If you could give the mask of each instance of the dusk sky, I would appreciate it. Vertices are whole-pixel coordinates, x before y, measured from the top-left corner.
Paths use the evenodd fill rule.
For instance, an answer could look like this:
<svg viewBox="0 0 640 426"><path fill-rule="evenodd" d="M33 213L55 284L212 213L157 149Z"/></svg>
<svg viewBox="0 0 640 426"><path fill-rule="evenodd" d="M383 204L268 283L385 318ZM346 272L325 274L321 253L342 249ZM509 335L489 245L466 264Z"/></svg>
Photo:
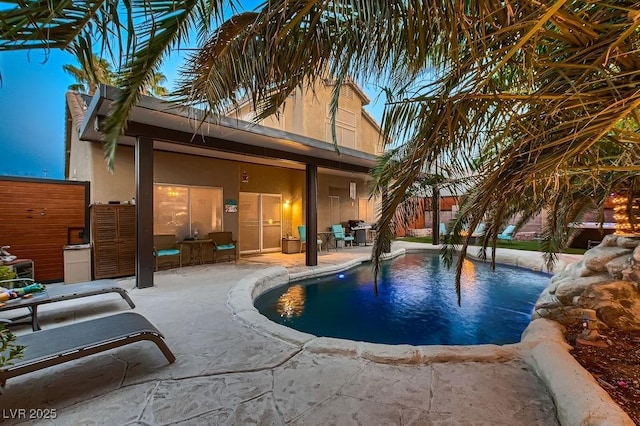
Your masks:
<svg viewBox="0 0 640 426"><path fill-rule="evenodd" d="M77 65L75 57L68 53L59 51L50 51L47 56L43 50L38 51L0 52L0 147L2 151L0 158L0 175L60 179L64 179L64 137L65 93L75 80L61 69L64 64ZM177 54L165 61L162 71L167 77L166 87L171 89L177 77L181 60ZM380 122L382 115L383 102L376 102L376 93L365 87L365 91L371 99L371 103L366 108L369 113Z"/></svg>

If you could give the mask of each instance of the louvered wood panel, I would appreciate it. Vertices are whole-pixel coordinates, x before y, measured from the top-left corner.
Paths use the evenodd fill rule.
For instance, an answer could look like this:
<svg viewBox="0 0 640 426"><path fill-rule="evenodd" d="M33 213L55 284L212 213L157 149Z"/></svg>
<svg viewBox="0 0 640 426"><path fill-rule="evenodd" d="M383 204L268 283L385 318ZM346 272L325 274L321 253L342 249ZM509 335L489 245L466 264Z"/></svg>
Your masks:
<svg viewBox="0 0 640 426"><path fill-rule="evenodd" d="M115 277L120 276L120 269L118 263L118 247L114 240L113 242L103 241L97 244L94 243L94 274L96 279Z"/></svg>
<svg viewBox="0 0 640 426"><path fill-rule="evenodd" d="M135 274L135 206L127 205L92 205L92 236L94 251L94 278L96 279L126 276Z"/></svg>
<svg viewBox="0 0 640 426"><path fill-rule="evenodd" d="M134 275L136 266L135 262L136 250L136 227L135 206L120 206L122 207L119 211L118 221L119 249L119 268L123 275Z"/></svg>
<svg viewBox="0 0 640 426"><path fill-rule="evenodd" d="M10 252L19 257L33 260L36 280L43 282L63 281L64 277L63 247L69 243L69 228L84 229L87 202L85 196L89 183L37 179L1 177L0 182L0 245L11 245Z"/></svg>

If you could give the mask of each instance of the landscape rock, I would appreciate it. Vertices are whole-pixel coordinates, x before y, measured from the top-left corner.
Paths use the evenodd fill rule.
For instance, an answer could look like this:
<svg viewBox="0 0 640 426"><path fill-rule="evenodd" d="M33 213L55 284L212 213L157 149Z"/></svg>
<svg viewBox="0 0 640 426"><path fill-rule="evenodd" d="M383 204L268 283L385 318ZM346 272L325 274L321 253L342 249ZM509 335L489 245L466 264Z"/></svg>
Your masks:
<svg viewBox="0 0 640 426"><path fill-rule="evenodd" d="M618 236L617 241L617 246L622 248L629 249L634 249L640 245L640 238L636 237L628 237Z"/></svg>
<svg viewBox="0 0 640 426"><path fill-rule="evenodd" d="M562 302L554 295L549 293L548 291L545 291L538 299L535 306L535 309L546 308L556 308L562 306Z"/></svg>
<svg viewBox="0 0 640 426"><path fill-rule="evenodd" d="M581 324L584 309L592 309L596 311L599 327L626 330L640 330L640 238L606 235L600 245L587 251L582 260L573 264L550 279L548 287L541 293L535 305L532 320L543 318L554 320L565 326Z"/></svg>
<svg viewBox="0 0 640 426"><path fill-rule="evenodd" d="M633 257L634 261L639 262L640 262L640 246L639 246L635 248L633 252Z"/></svg>
<svg viewBox="0 0 640 426"><path fill-rule="evenodd" d="M599 284L613 281L609 275L605 274L598 274L587 277L579 277L563 280L559 282L554 294L564 305L568 305L572 304L573 298L582 294L586 289L588 287L595 284Z"/></svg>
<svg viewBox="0 0 640 426"><path fill-rule="evenodd" d="M613 259L606 264L605 267L607 271L610 276L616 279L623 279L623 271L624 271L630 268L632 260L632 254L627 255L623 256Z"/></svg>
<svg viewBox="0 0 640 426"><path fill-rule="evenodd" d="M535 309L532 316L532 320L543 318L554 320L565 326L570 326L580 324L583 313L583 309L578 307L568 306L562 306L555 308L545 308Z"/></svg>
<svg viewBox="0 0 640 426"><path fill-rule="evenodd" d="M599 319L605 324L610 327L625 330L640 330L640 293L634 283L626 281L616 281L608 284L593 285L587 288L579 299L578 303L580 307L595 310Z"/></svg>
<svg viewBox="0 0 640 426"><path fill-rule="evenodd" d="M614 247L618 246L618 236L613 234L609 234L604 236L601 242L598 246L601 247Z"/></svg>
<svg viewBox="0 0 640 426"><path fill-rule="evenodd" d="M618 247L605 247L597 246L585 252L583 260L585 266L590 270L596 272L605 272L606 269L605 265L610 261L621 256L631 253L632 250ZM580 276L586 276L585 274Z"/></svg>
<svg viewBox="0 0 640 426"><path fill-rule="evenodd" d="M585 265L584 259L570 265L570 266L561 272L557 275L558 279L561 279L569 277L582 277L592 275L595 273L591 270Z"/></svg>

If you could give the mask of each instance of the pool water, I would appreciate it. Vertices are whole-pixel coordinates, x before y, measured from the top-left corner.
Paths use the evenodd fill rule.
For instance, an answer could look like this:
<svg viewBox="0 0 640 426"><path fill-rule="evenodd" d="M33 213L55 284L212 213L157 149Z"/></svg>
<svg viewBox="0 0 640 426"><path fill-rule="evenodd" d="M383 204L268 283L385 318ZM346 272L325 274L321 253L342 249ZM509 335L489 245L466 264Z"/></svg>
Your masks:
<svg viewBox="0 0 640 426"><path fill-rule="evenodd" d="M271 320L295 329L315 335L386 344L448 345L505 344L519 342L521 334L528 324L535 302L548 283L550 275L513 267L498 265L493 272L488 263L465 260L462 275L462 306L458 307L455 289L455 266L448 270L436 254L408 254L384 263L378 282L378 297L374 293L372 264L364 264L350 270L319 278L310 279L274 289L260 296L255 302L256 309Z"/></svg>

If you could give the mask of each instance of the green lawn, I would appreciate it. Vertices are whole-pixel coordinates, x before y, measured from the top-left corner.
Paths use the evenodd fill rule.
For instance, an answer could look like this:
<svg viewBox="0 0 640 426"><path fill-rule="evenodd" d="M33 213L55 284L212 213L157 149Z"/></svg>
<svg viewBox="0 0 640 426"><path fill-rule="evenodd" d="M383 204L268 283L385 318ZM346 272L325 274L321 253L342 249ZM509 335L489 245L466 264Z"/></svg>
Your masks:
<svg viewBox="0 0 640 426"><path fill-rule="evenodd" d="M497 247L502 248L506 248L519 250L536 251L542 251L540 247L540 241L511 241L513 242L498 241ZM432 243L432 237L403 237L398 239L403 241L425 243ZM563 253L576 254L584 254L585 249L572 248L568 248L564 250L563 249Z"/></svg>

